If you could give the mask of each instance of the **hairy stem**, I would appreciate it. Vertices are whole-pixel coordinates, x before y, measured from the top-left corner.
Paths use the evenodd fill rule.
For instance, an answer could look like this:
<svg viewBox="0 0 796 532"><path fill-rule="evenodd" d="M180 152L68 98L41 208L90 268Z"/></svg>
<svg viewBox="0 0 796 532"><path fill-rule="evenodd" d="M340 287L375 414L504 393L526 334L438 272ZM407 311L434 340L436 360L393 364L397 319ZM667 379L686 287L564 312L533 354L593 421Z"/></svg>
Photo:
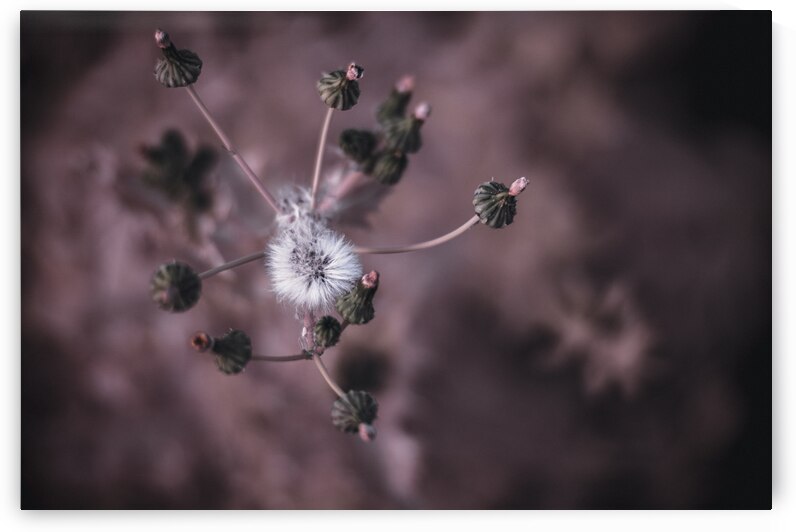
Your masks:
<svg viewBox="0 0 796 532"><path fill-rule="evenodd" d="M319 371L327 383L330 387L340 398L345 400L345 393L334 381L331 377L329 373L321 359L319 354L313 352L313 359Z"/></svg>
<svg viewBox="0 0 796 532"><path fill-rule="evenodd" d="M258 251L260 252L253 253L226 263L213 268L199 274L199 279L206 279L226 270L231 269L236 267L265 257L266 253L265 251Z"/></svg>
<svg viewBox="0 0 796 532"><path fill-rule="evenodd" d="M210 113L206 106L192 85L184 87L202 114L221 141L224 147L258 191L277 214L281 213L281 209L279 208L275 199L267 190L253 171L239 153L235 149L230 140Z"/></svg>
<svg viewBox="0 0 796 532"><path fill-rule="evenodd" d="M475 214L472 218L456 229L440 237L427 241L406 246L391 247L383 248L355 247L354 252L361 254L391 254L409 252L431 248L440 245L457 237L479 222L479 216Z"/></svg>
<svg viewBox="0 0 796 532"><path fill-rule="evenodd" d="M311 210L315 209L316 198L320 180L320 175L323 156L327 136L332 116L334 109L330 107L327 111L322 127L315 162L315 166L313 176L311 196Z"/></svg>

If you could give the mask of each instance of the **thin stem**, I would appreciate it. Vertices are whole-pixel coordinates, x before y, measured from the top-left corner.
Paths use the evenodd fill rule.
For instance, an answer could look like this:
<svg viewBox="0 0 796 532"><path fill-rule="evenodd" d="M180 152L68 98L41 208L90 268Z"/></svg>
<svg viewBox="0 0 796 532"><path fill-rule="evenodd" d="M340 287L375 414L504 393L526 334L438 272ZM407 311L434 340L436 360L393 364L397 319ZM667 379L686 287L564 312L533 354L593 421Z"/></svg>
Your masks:
<svg viewBox="0 0 796 532"><path fill-rule="evenodd" d="M324 379L330 387L341 399L345 399L345 393L333 380L327 370L320 357L317 353L313 353L313 359L320 372Z"/></svg>
<svg viewBox="0 0 796 532"><path fill-rule="evenodd" d="M282 356L253 355L250 360L256 361L279 362L285 362L301 360L307 360L311 357L304 353L299 354Z"/></svg>
<svg viewBox="0 0 796 532"><path fill-rule="evenodd" d="M355 252L361 254L391 254L409 252L431 248L449 241L464 233L471 227L477 224L479 220L478 215L475 215L458 228L447 234L431 240L411 245L394 247L382 248L356 247L354 249Z"/></svg>
<svg viewBox="0 0 796 532"><path fill-rule="evenodd" d="M330 107L327 111L322 128L315 161L315 165L312 184L311 201L311 210L315 209L316 198L319 185L321 168L326 140L332 116L334 109Z"/></svg>
<svg viewBox="0 0 796 532"><path fill-rule="evenodd" d="M275 199L267 190L253 171L239 153L235 149L230 140L210 113L208 109L205 105L192 85L189 85L185 87L194 102L202 114L221 141L224 147L229 153L241 169L258 191L278 215L282 210L279 208Z"/></svg>
<svg viewBox="0 0 796 532"><path fill-rule="evenodd" d="M208 270L199 274L199 279L205 279L213 276L221 272L262 258L266 255L266 251L260 251L234 260Z"/></svg>

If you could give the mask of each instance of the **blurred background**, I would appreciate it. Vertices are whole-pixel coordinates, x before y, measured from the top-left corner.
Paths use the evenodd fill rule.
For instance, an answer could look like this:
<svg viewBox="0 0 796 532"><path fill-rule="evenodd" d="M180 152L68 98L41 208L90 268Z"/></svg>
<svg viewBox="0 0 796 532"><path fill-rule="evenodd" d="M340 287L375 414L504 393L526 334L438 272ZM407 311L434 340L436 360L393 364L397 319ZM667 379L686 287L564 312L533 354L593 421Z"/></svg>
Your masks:
<svg viewBox="0 0 796 532"><path fill-rule="evenodd" d="M624 508L770 508L772 482L771 361L771 12L439 13L21 13L22 197L22 507L27 508L390 508L449 509ZM324 111L314 86L321 72L341 68L353 59L366 68L359 105L333 117L325 168L331 175L344 164L334 142L344 127L373 127L375 108L404 73L417 78L413 102L429 101L434 111L423 129L424 148L412 158L402 181L365 216L337 225L357 245L393 245L425 240L454 229L472 215L472 192L481 181L530 178L513 225L497 231L479 225L445 246L413 254L363 257L363 267L382 273L373 322L349 329L323 358L343 387L368 390L379 400L378 439L371 445L337 431L329 419L333 396L311 363L252 364L239 376L222 375L209 357L192 352L187 339L199 328L218 336L231 327L248 331L258 354L296 353L300 327L292 309L275 301L262 264L252 263L206 281L201 302L187 314L165 314L149 299L149 278L159 263L178 258L202 270L263 248L273 233L273 214L227 155L183 89L166 89L154 80L154 28L167 29L178 48L192 49L205 61L196 89L252 167L273 190L292 183L308 185ZM188 161L202 154L200 201L154 185L147 153L169 129L180 131Z"/></svg>

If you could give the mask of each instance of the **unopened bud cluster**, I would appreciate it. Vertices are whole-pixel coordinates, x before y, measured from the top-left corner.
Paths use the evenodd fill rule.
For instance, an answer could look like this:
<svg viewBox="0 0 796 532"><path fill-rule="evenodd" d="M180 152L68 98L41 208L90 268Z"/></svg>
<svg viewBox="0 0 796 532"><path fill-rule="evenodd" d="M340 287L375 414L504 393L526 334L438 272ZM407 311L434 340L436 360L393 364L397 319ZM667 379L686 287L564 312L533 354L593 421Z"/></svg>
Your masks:
<svg viewBox="0 0 796 532"><path fill-rule="evenodd" d="M345 129L340 136L339 143L342 150L363 172L385 185L394 185L400 181L408 165L408 155L418 152L422 145L421 127L430 115L430 104L420 103L411 114L407 115L407 108L412 96L414 81L408 75L400 80L387 98L377 109L376 116L379 127L376 131L361 129Z"/></svg>

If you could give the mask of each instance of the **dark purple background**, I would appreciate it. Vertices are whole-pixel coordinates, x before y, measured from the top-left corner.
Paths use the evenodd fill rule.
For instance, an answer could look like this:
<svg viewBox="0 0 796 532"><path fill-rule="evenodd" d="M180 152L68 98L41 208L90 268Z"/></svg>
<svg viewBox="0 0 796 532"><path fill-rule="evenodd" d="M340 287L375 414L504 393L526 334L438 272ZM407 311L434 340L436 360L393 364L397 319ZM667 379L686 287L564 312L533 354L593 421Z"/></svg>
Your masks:
<svg viewBox="0 0 796 532"><path fill-rule="evenodd" d="M21 22L22 106L22 505L26 508L770 508L771 496L771 18L770 12L656 13L400 13L275 14L23 13ZM168 30L178 46L195 50L205 61L197 89L249 163L273 189L290 182L308 183L324 108L313 86L320 73L355 60L366 67L359 106L333 117L331 141L346 127L371 127L374 109L401 74L415 74L416 101L428 100L435 110L424 129L424 148L411 161L404 179L369 218L371 228L340 226L356 244L395 244L423 240L453 229L471 215L471 190L493 176L506 184L523 174L531 180L512 226L495 232L481 225L443 247L411 255L363 257L364 267L383 274L373 323L350 329L324 359L344 386L370 390L380 402L379 437L371 446L336 431L328 419L333 396L310 363L251 366L244 374L228 378L186 344L197 328L219 335L230 327L245 329L263 355L296 352L299 326L291 309L274 302L262 265L252 264L206 282L202 301L186 315L161 313L148 298L148 278L159 263L176 257L202 268L263 248L271 231L271 214L226 154L215 169L217 210L197 242L186 233L180 211L140 186L141 144L154 144L168 126L183 130L193 146L219 144L183 90L166 90L153 79L155 27ZM330 150L325 168L335 170L341 160Z"/></svg>

